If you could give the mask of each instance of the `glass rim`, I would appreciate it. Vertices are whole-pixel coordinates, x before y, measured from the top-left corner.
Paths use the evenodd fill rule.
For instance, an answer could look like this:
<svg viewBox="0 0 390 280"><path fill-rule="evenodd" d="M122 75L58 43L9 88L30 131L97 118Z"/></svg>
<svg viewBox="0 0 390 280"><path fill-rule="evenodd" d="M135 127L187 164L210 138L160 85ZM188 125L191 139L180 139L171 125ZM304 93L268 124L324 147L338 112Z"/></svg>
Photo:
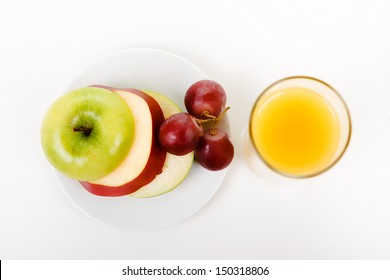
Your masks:
<svg viewBox="0 0 390 280"><path fill-rule="evenodd" d="M249 135L252 143L259 157L264 164L273 171L280 175L287 177L296 179L300 179L311 178L319 175L327 171L333 167L342 158L350 144L352 133L352 120L350 112L346 102L338 91L333 87L329 84L317 78L309 76L301 75L295 76L289 76L278 80L274 82L265 88L259 95L256 99L251 111L250 115L249 128ZM317 172L306 174L300 175L287 173L280 170L274 167L266 161L256 147L253 136L252 131L252 121L255 109L258 103L271 88L283 82L295 79L300 79L313 81L321 84L325 86L331 90L341 102L342 106L346 112L348 125L348 133L346 141L342 150L338 156L326 167Z"/></svg>

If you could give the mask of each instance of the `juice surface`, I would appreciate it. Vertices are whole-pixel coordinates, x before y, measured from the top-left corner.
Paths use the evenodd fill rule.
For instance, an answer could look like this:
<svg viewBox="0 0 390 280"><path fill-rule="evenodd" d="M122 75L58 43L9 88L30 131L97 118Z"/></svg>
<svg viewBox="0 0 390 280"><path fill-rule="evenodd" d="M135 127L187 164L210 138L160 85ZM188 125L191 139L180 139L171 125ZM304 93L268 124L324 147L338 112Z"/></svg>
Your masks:
<svg viewBox="0 0 390 280"><path fill-rule="evenodd" d="M330 104L322 96L311 90L304 88L294 87L275 92L263 99L259 100L254 109L251 118L251 134L256 148L263 159L268 165L282 173L293 176L300 176L313 175L320 172L329 167L336 152L340 136L340 125L336 114Z"/></svg>

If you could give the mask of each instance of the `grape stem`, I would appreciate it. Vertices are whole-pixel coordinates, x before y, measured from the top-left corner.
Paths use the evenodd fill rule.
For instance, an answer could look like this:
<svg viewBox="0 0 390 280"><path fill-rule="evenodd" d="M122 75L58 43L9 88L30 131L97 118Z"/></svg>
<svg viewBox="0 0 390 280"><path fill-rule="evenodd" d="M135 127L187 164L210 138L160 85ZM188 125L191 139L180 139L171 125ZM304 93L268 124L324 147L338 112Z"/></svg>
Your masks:
<svg viewBox="0 0 390 280"><path fill-rule="evenodd" d="M214 128L209 130L209 134L213 136L217 135L217 129Z"/></svg>
<svg viewBox="0 0 390 280"><path fill-rule="evenodd" d="M202 111L202 116L207 117L206 119L196 119L198 125L203 125L201 124L209 122L214 120L215 124L219 124L218 123L229 109L231 108L228 106L222 111L218 117L216 117L212 115L211 116L207 110L206 109L203 113Z"/></svg>
<svg viewBox="0 0 390 280"><path fill-rule="evenodd" d="M218 118L213 115L212 116L208 110L204 110L203 112L202 110L201 117L203 117L209 119L214 119L214 120Z"/></svg>

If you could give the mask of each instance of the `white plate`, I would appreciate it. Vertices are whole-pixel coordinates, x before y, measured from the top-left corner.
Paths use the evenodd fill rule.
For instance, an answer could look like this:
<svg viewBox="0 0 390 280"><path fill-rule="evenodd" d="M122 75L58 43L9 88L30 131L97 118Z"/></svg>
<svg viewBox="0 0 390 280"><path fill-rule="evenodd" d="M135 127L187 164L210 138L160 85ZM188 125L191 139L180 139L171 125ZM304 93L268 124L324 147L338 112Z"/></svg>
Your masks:
<svg viewBox="0 0 390 280"><path fill-rule="evenodd" d="M78 182L56 173L63 190L71 201L84 213L94 219L110 225L134 231L148 231L162 229L176 224L190 217L204 206L216 192L220 185L227 170L215 172L207 171L195 162L190 172L186 179L174 190L161 196L150 198L133 198L128 196L118 197L100 197L87 192ZM105 85L115 87L129 87L159 92L167 96L184 110L184 95L188 87L196 81L207 78L203 72L191 63L181 57L164 51L152 49L127 49L107 55L78 75L69 85L66 91L94 84ZM226 120L225 125L229 126Z"/></svg>

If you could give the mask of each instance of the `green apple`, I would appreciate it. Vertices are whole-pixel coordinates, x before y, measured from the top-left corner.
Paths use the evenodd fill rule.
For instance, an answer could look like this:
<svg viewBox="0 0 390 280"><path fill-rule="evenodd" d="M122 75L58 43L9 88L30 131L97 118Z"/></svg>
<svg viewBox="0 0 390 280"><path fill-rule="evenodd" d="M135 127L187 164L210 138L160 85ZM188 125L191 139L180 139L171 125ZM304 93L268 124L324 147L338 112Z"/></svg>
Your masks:
<svg viewBox="0 0 390 280"><path fill-rule="evenodd" d="M110 88L111 91L115 93L125 101L130 109L133 113L135 126L134 138L132 146L121 164L109 174L99 179L93 181L81 182L84 188L95 195L106 196L120 196L127 195L135 191L154 180L157 175L162 172L167 152L160 147L158 140L158 129L164 121L164 115L159 105L156 100L143 92L135 89L118 89Z"/></svg>
<svg viewBox="0 0 390 280"><path fill-rule="evenodd" d="M133 114L123 99L116 94L106 89L89 87L74 90L62 96L53 103L44 117L41 129L41 139L43 150L48 160L58 171L71 178L83 181L95 180L105 176L114 170L124 159L132 145L134 134L134 125Z"/></svg>
<svg viewBox="0 0 390 280"><path fill-rule="evenodd" d="M151 182L138 190L130 194L131 197L144 198L158 196L168 192L177 187L187 176L191 168L194 158L194 153L192 152L183 156L177 156L167 153L162 172ZM162 109L165 119L169 118L172 115L181 112L181 109L172 101L166 97L157 93L149 91L143 91L156 100Z"/></svg>

